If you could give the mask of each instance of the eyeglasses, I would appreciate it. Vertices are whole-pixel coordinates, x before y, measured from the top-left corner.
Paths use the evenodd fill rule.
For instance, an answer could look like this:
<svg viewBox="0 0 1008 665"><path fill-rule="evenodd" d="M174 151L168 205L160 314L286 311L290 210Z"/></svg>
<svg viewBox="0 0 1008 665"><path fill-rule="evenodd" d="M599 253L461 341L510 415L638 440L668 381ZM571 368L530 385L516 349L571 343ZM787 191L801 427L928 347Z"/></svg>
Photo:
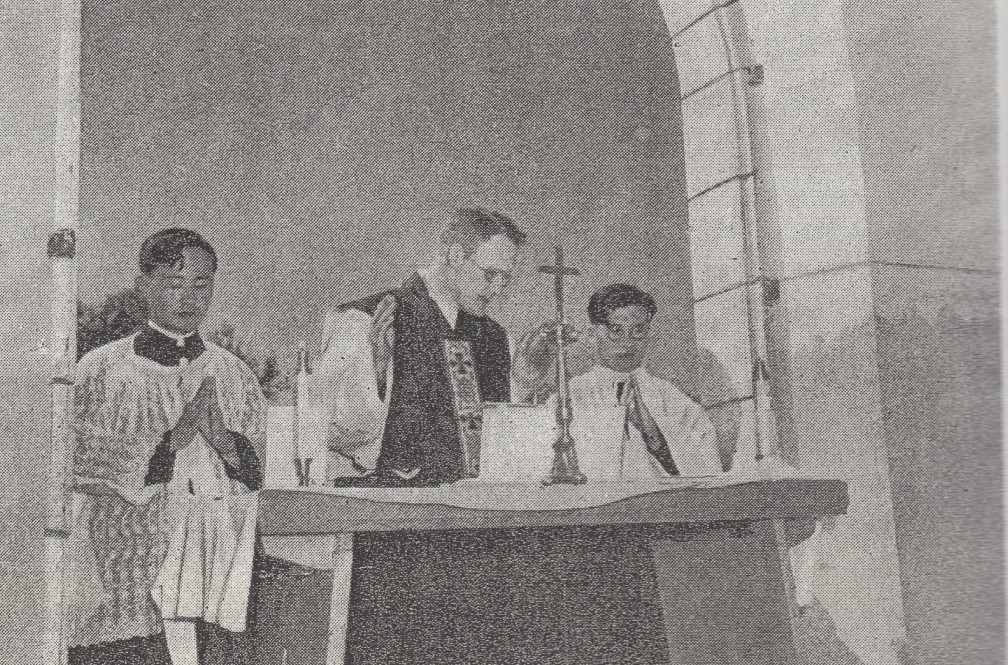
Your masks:
<svg viewBox="0 0 1008 665"><path fill-rule="evenodd" d="M493 284L496 280L500 279L502 288L506 288L510 283L512 279L512 273L508 271L500 270L492 268L486 268L475 262L472 258L468 258L469 261L483 272L485 278L488 284Z"/></svg>
<svg viewBox="0 0 1008 665"><path fill-rule="evenodd" d="M613 341L619 341L624 339L628 339L634 341L642 341L648 338L651 332L650 323L646 323L628 328L618 325L606 324L603 326L609 339Z"/></svg>

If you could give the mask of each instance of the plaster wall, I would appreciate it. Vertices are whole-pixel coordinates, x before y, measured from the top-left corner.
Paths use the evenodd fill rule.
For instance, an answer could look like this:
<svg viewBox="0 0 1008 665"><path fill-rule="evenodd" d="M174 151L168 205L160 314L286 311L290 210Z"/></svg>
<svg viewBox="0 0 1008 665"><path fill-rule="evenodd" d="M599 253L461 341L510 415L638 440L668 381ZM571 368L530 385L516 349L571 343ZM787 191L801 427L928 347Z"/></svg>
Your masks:
<svg viewBox="0 0 1008 665"><path fill-rule="evenodd" d="M754 357L764 357L770 369L771 403L784 456L805 471L839 476L848 482L852 497L848 515L827 526L822 535L822 562L806 581L848 651L829 649L829 634L810 635L807 656L828 662L897 663L906 653L903 598L893 505L894 501L880 391L872 259L855 78L845 37L843 7L840 2L782 1L742 1L731 3L666 3L664 7L677 45L677 65L682 82L710 76L717 57L704 57L694 42L729 43L728 72L682 106L688 182L717 183L730 175L720 165L733 160L739 181L751 183L751 195L744 197L743 223L731 227L728 205L717 215L690 205L692 263L743 281L726 280L722 293L696 304L699 344L705 346L702 321L719 332L712 347L739 369L739 383ZM713 90L732 78L743 123L724 122L729 96L717 98ZM735 332L739 314L750 316L750 336ZM705 148L691 153L690 146L696 136ZM719 31L704 28L714 19Z"/></svg>
<svg viewBox="0 0 1008 665"><path fill-rule="evenodd" d="M897 531L911 660L917 663L990 663L1004 661L1003 527L999 326L996 85L995 74L995 4L987 0L873 3L847 0L843 4L858 109L867 198L866 215L869 229L884 427L893 480Z"/></svg>
<svg viewBox="0 0 1008 665"><path fill-rule="evenodd" d="M726 223L733 215L690 206L693 259L698 284L712 284L709 274L773 285L767 300L767 347L775 411L785 455L804 468L839 473L852 485L851 514L825 535L835 548L817 587L838 632L862 662L985 663L1003 660L1002 615L999 380L993 2L743 2L722 6L706 2L666 4L671 28L677 35L680 79L709 77L717 57L702 59L694 42L719 38L703 25L714 15L731 26L742 59L763 66L764 81L746 92L754 184L751 218L756 220L761 274L747 274L730 261L746 252L741 225ZM721 155L736 155L735 138L722 131ZM687 154L687 173L710 169ZM722 328L732 330L731 315L722 315ZM684 104L684 126L690 131L689 107Z"/></svg>
<svg viewBox="0 0 1008 665"><path fill-rule="evenodd" d="M878 265L873 274L883 418L893 480L897 533L911 662L923 664L955 663L982 664L1004 661L1003 544L1000 351L997 277L991 275Z"/></svg>

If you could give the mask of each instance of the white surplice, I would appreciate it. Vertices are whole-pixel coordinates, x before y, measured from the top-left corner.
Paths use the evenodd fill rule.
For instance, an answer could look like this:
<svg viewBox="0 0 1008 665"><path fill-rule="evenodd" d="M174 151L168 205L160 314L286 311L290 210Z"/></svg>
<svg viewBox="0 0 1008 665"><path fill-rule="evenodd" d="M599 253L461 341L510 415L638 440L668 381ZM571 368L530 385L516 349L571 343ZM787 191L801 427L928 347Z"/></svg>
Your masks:
<svg viewBox="0 0 1008 665"><path fill-rule="evenodd" d="M325 317L322 352L299 397L298 416L300 420L299 431L303 439L299 445L313 452L304 456L326 459L327 477L352 476L359 473L348 458L353 458L362 468L375 469L388 410L388 400L380 398L375 373L372 349L369 339L372 317L357 309L330 311ZM386 378L386 399L391 389L392 373L391 362ZM340 453L330 451L336 448Z"/></svg>
<svg viewBox="0 0 1008 665"><path fill-rule="evenodd" d="M150 458L166 432L174 428L186 403L192 399L206 376L216 377L216 395L227 429L246 437L262 459L265 442L266 404L257 378L240 358L211 343L192 361L169 367L135 354L133 335L87 353L77 366L73 514L70 538L69 644L94 644L159 633L162 618L201 618L231 630L244 630L253 555L257 494L226 476L220 457L199 437L176 455L170 484L145 484Z"/></svg>
<svg viewBox="0 0 1008 665"><path fill-rule="evenodd" d="M708 476L722 473L722 466L718 451L716 430L703 409L671 383L649 373L642 367L628 374L620 373L598 364L585 374L570 379L573 416L572 435L576 443L579 467L591 481L618 481L651 480L668 476L667 472L648 450L639 432L628 422L626 403L630 384L637 384L644 403L667 441L673 459L681 476ZM550 399L551 406L555 404L555 396Z"/></svg>

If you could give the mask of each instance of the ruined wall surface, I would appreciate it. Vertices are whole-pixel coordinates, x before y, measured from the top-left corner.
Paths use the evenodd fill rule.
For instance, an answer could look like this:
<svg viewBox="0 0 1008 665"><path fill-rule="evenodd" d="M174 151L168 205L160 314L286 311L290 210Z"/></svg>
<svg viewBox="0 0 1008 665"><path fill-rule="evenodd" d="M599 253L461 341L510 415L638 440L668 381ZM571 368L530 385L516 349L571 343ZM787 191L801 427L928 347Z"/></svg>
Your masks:
<svg viewBox="0 0 1008 665"><path fill-rule="evenodd" d="M880 3L844 1L844 24L848 37L861 127L860 145L867 188L867 205L884 424L892 474L910 656L917 663L991 663L1004 661L1003 615L1001 447L996 79L995 74L995 3L988 0Z"/></svg>

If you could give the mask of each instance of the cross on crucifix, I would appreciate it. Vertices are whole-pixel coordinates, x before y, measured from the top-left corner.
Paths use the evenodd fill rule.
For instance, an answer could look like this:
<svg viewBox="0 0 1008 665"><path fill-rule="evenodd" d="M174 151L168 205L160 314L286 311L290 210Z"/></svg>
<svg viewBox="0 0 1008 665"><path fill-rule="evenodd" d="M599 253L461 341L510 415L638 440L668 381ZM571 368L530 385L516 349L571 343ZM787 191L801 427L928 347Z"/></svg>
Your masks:
<svg viewBox="0 0 1008 665"><path fill-rule="evenodd" d="M558 324L562 321L564 314L564 295L563 280L565 276L577 276L581 274L578 269L571 267L565 266L563 260L563 250L562 246L555 246L555 264L551 265L547 265L539 267L539 272L553 275L555 282L555 293Z"/></svg>
<svg viewBox="0 0 1008 665"><path fill-rule="evenodd" d="M581 275L580 271L575 268L564 265L562 246L555 246L555 264L540 267L539 272L553 275L555 280L557 355L557 382L558 394L556 414L559 432L558 437L554 444L554 459L550 477L544 480L544 484L583 484L587 478L579 471L574 443L571 433L572 410L566 359L566 350L563 343L564 337L564 294L563 281L565 277Z"/></svg>

